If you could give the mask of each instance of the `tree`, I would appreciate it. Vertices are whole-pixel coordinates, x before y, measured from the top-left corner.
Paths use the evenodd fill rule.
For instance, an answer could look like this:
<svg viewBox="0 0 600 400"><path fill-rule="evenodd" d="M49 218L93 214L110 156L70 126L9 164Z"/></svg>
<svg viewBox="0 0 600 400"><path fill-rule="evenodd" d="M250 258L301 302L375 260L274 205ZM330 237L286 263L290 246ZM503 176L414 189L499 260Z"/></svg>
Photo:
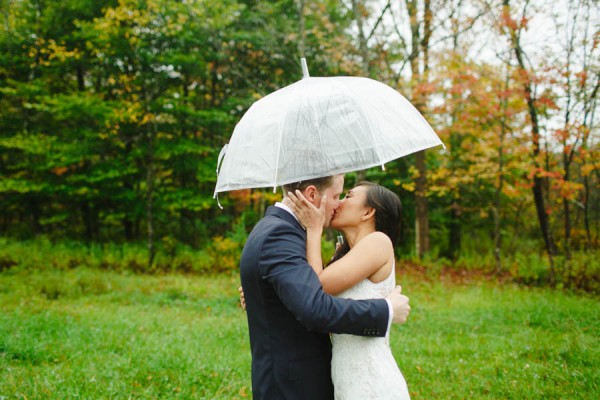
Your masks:
<svg viewBox="0 0 600 400"><path fill-rule="evenodd" d="M522 47L520 35L523 30L527 29L527 12L530 0L524 1L521 18L517 20L512 16L510 0L503 0L503 7L501 13L501 29L508 38L510 47L514 54L519 70L519 81L522 86L523 95L527 103L529 120L531 132L531 155L534 168L532 175L533 184L532 189L541 234L544 240L550 263L550 278L553 282L555 273L553 258L555 250L554 242L549 223L548 212L545 202L543 174L544 168L542 158L542 134L540 126L540 107L547 98L538 95L535 89L536 79L536 74L534 70L526 65L526 56Z"/></svg>

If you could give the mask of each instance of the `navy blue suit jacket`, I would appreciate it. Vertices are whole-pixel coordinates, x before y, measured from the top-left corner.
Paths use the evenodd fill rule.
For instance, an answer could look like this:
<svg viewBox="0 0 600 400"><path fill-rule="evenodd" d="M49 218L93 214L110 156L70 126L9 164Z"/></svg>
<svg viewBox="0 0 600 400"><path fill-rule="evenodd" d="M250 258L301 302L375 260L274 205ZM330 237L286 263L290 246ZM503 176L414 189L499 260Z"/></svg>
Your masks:
<svg viewBox="0 0 600 400"><path fill-rule="evenodd" d="M385 300L362 300L358 301L336 298L323 292L320 281L306 260L306 233L294 216L285 210L277 207L269 207L265 216L255 227L249 236L242 254L240 264L241 280L246 302L252 358L252 385L254 399L274 400L279 399L333 399L333 387L330 375L331 345L328 333L342 333L366 336L385 336L390 311Z"/></svg>

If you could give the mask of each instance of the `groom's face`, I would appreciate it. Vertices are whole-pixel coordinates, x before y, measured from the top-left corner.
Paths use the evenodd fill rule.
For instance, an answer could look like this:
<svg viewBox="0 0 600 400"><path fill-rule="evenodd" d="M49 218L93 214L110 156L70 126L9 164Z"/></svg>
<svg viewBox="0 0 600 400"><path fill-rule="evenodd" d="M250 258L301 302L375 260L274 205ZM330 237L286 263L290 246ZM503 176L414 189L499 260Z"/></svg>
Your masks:
<svg viewBox="0 0 600 400"><path fill-rule="evenodd" d="M328 187L322 190L322 192L318 193L315 199L314 203L316 207L320 207L321 199L323 195L326 195L326 202L327 202L325 210L326 215L325 218L324 227L328 227L330 223L332 217L335 212L340 204L340 197L343 191L344 181L344 175L340 174L333 177L333 183Z"/></svg>

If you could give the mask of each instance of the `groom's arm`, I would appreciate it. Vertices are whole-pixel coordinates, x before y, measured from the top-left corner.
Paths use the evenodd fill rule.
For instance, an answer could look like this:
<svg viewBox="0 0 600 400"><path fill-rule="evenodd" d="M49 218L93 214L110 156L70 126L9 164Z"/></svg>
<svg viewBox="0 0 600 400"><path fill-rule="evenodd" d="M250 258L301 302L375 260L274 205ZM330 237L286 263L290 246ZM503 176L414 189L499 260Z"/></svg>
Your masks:
<svg viewBox="0 0 600 400"><path fill-rule="evenodd" d="M306 250L303 236L295 230L280 226L272 232L262 245L260 252L263 278L271 284L284 305L308 330L323 332L341 333L365 336L385 336L391 321L390 306L385 299L364 300L353 300L337 298L327 294L323 291L318 278L306 260Z"/></svg>

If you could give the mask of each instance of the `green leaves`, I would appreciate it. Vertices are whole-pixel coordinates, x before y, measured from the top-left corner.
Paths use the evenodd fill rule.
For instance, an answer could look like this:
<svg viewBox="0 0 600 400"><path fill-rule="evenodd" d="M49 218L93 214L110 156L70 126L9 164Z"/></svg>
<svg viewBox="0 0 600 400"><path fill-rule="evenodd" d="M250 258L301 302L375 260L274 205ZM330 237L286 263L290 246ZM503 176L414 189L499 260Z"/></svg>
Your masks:
<svg viewBox="0 0 600 400"><path fill-rule="evenodd" d="M224 194L219 198L225 210L218 210L213 196L218 152L229 140L236 124L254 101L301 78L300 55L307 56L311 76L366 75L385 82L417 102L448 148L425 153L432 236L437 247L454 247L445 237L453 222L464 225L464 231L491 231L490 208L495 206L509 235L531 226L535 216L530 193L532 176L542 176L548 188L548 201L556 232L563 201L573 203L574 232L590 247L595 237L598 169L593 107L596 103L594 51L589 43L574 42L575 48L590 46L590 72L575 65L566 73L554 54L535 82L542 91L536 98L545 131L541 160L531 160L526 98L523 94L521 71L508 65L487 64L473 59L467 33L475 22L456 8L449 17L443 12L432 15L435 30L428 54L427 78L413 83L407 73L411 61L411 21L394 1L387 11L372 1L361 1L361 15L338 0L299 1L289 0L256 1L240 0L206 1L148 0L67 0L59 2L25 0L3 2L3 27L0 31L0 207L8 211L1 225L3 234L18 232L43 233L96 240L143 240L152 222L155 238L168 237L202 247L216 237L224 237L243 219L250 228L268 205L279 198L269 190ZM399 192L405 207L405 253L411 252L418 171L413 155L387 164L385 172L378 169L347 175L347 186L365 177ZM554 128L554 122L571 89L570 123ZM356 27L359 19L370 38L361 50ZM563 152L569 157L567 169L559 164ZM425 29L425 21L413 21L414 28ZM458 4L466 11L473 3ZM364 71L363 56L369 59Z"/></svg>

